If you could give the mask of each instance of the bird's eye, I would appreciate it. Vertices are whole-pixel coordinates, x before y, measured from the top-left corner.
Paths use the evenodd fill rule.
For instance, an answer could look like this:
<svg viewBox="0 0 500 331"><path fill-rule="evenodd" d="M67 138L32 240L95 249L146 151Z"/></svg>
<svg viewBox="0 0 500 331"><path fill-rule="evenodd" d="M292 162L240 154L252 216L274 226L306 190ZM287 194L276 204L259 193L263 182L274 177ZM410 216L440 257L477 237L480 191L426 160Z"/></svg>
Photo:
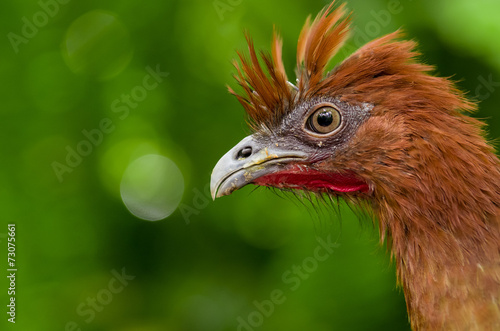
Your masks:
<svg viewBox="0 0 500 331"><path fill-rule="evenodd" d="M341 121L341 116L338 110L332 107L326 106L319 109L312 114L309 118L307 122L307 129L315 133L320 134L328 134L334 131L340 127Z"/></svg>

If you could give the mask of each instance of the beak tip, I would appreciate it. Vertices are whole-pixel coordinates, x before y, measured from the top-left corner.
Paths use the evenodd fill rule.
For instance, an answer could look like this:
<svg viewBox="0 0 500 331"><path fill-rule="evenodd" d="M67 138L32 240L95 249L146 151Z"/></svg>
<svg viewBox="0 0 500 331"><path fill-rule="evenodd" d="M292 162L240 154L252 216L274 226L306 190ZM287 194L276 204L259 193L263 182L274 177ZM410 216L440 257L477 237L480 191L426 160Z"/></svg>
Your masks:
<svg viewBox="0 0 500 331"><path fill-rule="evenodd" d="M218 185L216 185L212 179L210 186L210 190L212 199L215 201L215 199L219 197L218 194Z"/></svg>
<svg viewBox="0 0 500 331"><path fill-rule="evenodd" d="M217 198L219 198L227 194L224 193L225 191L222 186L224 177L219 176L212 174L210 185L210 190L211 196L214 202Z"/></svg>
<svg viewBox="0 0 500 331"><path fill-rule="evenodd" d="M233 183L231 186L231 182L224 183L224 181L219 179L216 180L211 182L210 188L211 196L214 201L218 198L220 198L224 196L229 195L236 189Z"/></svg>

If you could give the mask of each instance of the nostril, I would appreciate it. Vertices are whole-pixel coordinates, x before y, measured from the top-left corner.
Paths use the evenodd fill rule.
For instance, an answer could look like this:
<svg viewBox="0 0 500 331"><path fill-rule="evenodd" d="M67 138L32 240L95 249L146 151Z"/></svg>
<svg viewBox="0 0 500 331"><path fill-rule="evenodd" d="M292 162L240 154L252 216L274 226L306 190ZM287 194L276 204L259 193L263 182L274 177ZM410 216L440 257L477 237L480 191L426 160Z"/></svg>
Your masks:
<svg viewBox="0 0 500 331"><path fill-rule="evenodd" d="M243 159L247 158L252 155L252 147L245 147L238 152L237 157L239 159Z"/></svg>

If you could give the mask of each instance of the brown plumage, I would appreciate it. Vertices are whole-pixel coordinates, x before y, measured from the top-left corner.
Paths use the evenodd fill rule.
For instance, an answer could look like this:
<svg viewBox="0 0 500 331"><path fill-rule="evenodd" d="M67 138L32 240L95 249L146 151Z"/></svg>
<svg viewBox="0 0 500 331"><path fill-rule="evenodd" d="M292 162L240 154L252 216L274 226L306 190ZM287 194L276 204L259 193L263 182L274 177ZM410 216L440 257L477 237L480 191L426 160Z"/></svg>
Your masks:
<svg viewBox="0 0 500 331"><path fill-rule="evenodd" d="M466 114L476 109L476 104L466 99L450 80L430 75L433 68L418 62L415 41L399 41L401 33L395 32L365 45L330 72L325 74L325 67L348 37L350 21L343 6L333 10L333 4L320 12L313 22L308 18L300 35L297 50L297 86L288 82L281 56L282 41L274 32L271 55L262 52L262 66L248 36L250 59L239 53L241 65L235 62L237 70L236 80L242 88L242 95L230 89L246 110L254 134L245 139L220 160L212 176L212 190L214 197L228 194L249 183L344 197L350 201L368 203L378 224L382 243L386 241L397 268L398 280L404 291L411 323L414 330L500 330L500 163L491 145L486 141L482 123ZM332 114L341 116L337 127L325 133Z"/></svg>

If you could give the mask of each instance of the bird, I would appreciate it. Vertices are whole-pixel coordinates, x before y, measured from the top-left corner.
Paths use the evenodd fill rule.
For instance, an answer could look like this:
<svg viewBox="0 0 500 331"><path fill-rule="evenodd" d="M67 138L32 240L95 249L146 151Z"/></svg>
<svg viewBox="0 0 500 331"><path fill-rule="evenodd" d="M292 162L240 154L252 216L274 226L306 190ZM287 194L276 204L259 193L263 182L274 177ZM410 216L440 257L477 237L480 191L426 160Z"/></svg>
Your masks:
<svg viewBox="0 0 500 331"><path fill-rule="evenodd" d="M234 77L238 87L228 89L244 107L251 133L222 156L212 171L210 188L213 199L228 195L249 184L333 199L340 198L365 210L373 218L380 235L380 243L386 245L396 270L398 284L404 293L410 324L413 330L500 330L500 163L493 145L486 137L485 123L471 116L478 107L477 102L469 99L450 78L436 76L434 67L421 62L417 42L405 39L401 29L367 43L327 72L327 66L351 36L352 15L343 4L336 5L334 1L322 9L314 19L308 17L300 33L297 44L296 83L289 81L282 58L283 43L279 32L274 27L270 51L256 51L252 38L246 33L248 52L237 52Z"/></svg>

